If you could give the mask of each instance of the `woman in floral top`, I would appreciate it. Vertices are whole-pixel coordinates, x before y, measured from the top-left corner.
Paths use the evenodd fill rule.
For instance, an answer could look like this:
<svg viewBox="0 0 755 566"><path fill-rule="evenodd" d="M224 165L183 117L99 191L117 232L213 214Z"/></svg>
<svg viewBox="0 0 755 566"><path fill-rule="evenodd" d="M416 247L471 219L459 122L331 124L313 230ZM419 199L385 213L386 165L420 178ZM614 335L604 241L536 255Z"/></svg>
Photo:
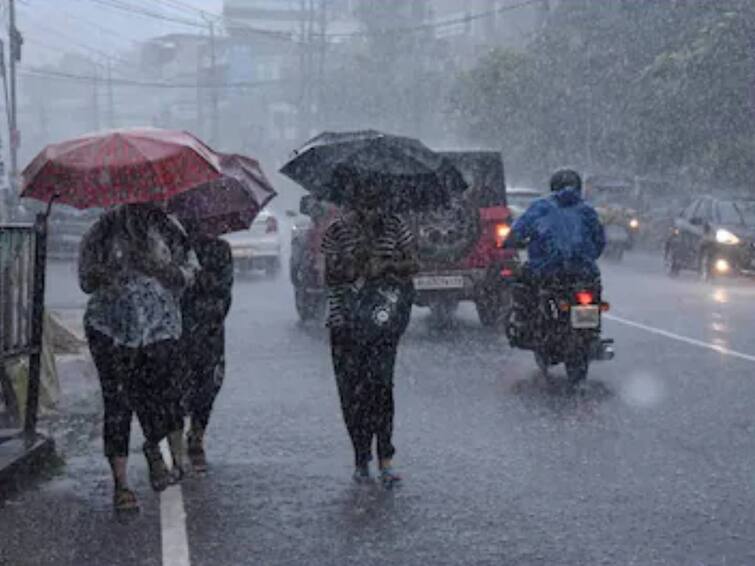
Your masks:
<svg viewBox="0 0 755 566"><path fill-rule="evenodd" d="M183 420L180 405L180 394L173 362L182 328L180 298L184 289L192 284L199 264L182 227L154 204L124 205L106 212L83 238L80 252L79 279L82 290L90 296L85 316L85 326L91 352L98 370L104 402L104 449L111 466L115 487L114 503L118 510L138 509L138 503L127 482L127 462L132 412L136 413L145 436L144 452L148 462L152 487L159 492L181 476ZM173 453L174 473L168 472L157 444L167 436Z"/></svg>

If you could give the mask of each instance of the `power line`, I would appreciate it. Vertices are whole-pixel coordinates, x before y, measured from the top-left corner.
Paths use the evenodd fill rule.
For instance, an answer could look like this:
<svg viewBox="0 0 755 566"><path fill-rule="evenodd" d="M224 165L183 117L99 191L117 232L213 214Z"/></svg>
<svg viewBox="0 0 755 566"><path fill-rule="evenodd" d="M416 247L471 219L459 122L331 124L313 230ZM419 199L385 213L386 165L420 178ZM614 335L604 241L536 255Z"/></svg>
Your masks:
<svg viewBox="0 0 755 566"><path fill-rule="evenodd" d="M92 53L104 58L115 60L122 64L134 67L133 63L114 54L95 48L88 44L70 36L51 26L39 21L36 17L31 16L31 19L34 20L34 29L38 28L45 32L59 37L82 50Z"/></svg>
<svg viewBox="0 0 755 566"><path fill-rule="evenodd" d="M146 81L122 78L111 78L113 85L137 87L174 89L194 89L198 88L217 89L234 89L255 88L285 84L293 82L285 79L262 81L247 81L224 83L173 83L154 81ZM42 77L88 83L102 83L104 78L92 75L84 75L46 69L25 68L19 73L31 77Z"/></svg>
<svg viewBox="0 0 755 566"><path fill-rule="evenodd" d="M412 33L453 26L487 18L498 14L520 9L540 2L542 0L524 0L514 4L506 5L496 8L455 18L413 26L383 29L378 33L389 34ZM353 32L329 33L324 36L334 38L366 37L370 36L371 32L363 31Z"/></svg>
<svg viewBox="0 0 755 566"><path fill-rule="evenodd" d="M202 22L196 20L192 20L180 17L168 16L116 0L88 0L99 5L127 13L169 22L176 23L192 27L205 29L206 25Z"/></svg>
<svg viewBox="0 0 755 566"><path fill-rule="evenodd" d="M463 24L533 5L542 0L524 0L517 3L502 6L492 9L445 20L412 26L384 29L379 32L386 34L409 34ZM191 11L205 18L217 20L232 24L249 32L255 33L269 37L299 44L306 44L310 42L294 39L289 32L275 32L254 27L238 19L230 18L186 5L176 0L152 0L157 3L175 8L182 7L185 12ZM140 7L127 4L121 0L89 0L95 3L125 12L152 18L205 29L206 23L178 16L170 16L151 11ZM364 31L348 32L311 34L315 38L342 38L369 37L372 32Z"/></svg>

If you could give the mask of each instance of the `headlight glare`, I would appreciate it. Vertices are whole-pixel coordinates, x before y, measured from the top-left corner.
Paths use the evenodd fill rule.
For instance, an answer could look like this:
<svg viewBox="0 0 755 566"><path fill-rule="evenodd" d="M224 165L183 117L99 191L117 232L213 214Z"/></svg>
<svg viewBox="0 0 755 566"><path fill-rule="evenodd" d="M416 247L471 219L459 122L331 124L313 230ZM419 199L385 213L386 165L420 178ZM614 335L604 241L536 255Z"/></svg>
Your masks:
<svg viewBox="0 0 755 566"><path fill-rule="evenodd" d="M735 245L740 243L740 239L734 234L728 230L724 229L718 229L716 232L716 242L727 245Z"/></svg>

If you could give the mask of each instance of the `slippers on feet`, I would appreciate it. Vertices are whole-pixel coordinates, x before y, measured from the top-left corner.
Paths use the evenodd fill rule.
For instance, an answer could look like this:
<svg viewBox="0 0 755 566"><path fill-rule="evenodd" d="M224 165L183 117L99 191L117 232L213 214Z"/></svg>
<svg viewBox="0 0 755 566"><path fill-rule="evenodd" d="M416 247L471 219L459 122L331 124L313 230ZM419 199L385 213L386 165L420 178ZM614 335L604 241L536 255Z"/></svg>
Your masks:
<svg viewBox="0 0 755 566"><path fill-rule="evenodd" d="M139 511L140 508L138 500L134 492L127 488L117 488L115 492L113 501L115 512L134 512Z"/></svg>

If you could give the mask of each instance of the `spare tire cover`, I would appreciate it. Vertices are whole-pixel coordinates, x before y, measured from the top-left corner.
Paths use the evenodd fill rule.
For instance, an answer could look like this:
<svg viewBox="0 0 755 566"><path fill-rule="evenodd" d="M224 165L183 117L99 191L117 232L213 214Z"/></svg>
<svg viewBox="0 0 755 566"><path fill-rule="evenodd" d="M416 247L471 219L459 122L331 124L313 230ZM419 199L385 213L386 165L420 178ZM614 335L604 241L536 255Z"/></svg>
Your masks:
<svg viewBox="0 0 755 566"><path fill-rule="evenodd" d="M463 198L453 198L449 206L426 212L416 214L416 228L419 253L421 259L433 261L456 261L462 258L479 239L480 231L480 223L479 210Z"/></svg>

